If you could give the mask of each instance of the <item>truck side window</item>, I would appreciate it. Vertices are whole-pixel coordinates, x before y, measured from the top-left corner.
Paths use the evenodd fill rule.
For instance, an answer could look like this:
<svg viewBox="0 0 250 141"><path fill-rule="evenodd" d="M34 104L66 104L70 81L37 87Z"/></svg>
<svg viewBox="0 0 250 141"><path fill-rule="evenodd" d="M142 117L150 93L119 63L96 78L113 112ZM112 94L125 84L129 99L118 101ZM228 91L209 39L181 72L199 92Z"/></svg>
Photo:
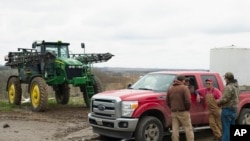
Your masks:
<svg viewBox="0 0 250 141"><path fill-rule="evenodd" d="M194 94L195 90L199 88L198 87L196 80L194 76L186 76L187 79L188 77L189 83L189 87L191 95L192 94Z"/></svg>

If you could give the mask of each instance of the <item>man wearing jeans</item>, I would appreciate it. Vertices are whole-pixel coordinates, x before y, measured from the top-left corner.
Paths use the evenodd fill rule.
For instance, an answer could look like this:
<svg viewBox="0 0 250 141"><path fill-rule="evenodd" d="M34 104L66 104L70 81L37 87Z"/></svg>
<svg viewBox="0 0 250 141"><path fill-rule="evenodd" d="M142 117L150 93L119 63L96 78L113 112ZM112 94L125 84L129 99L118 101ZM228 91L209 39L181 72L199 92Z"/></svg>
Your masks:
<svg viewBox="0 0 250 141"><path fill-rule="evenodd" d="M190 111L191 101L190 92L187 86L184 85L185 81L185 76L180 75L177 78L174 82L173 86L170 87L167 93L167 100L166 98L167 104L171 110L172 122L172 141L179 141L179 127L181 126L184 128L186 136L186 140L189 141L194 141L194 135L191 122L190 114L189 109Z"/></svg>
<svg viewBox="0 0 250 141"><path fill-rule="evenodd" d="M234 125L235 123L236 116L237 112L237 108L239 99L239 94L240 92L237 80L234 79L234 77L233 73L229 72L227 72L224 76L225 82L226 80L226 85L224 89L223 94L221 99L216 102L221 106L222 110L221 114L222 128L223 132L222 133L222 141L229 141L230 139L230 125Z"/></svg>

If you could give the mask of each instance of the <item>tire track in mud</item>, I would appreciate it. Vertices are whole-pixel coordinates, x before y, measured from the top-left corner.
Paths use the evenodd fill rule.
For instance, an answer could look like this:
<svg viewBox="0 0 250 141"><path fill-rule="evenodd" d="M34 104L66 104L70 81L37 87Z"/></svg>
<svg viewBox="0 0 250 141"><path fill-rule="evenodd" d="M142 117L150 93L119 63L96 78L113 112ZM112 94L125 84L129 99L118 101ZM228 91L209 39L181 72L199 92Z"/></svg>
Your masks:
<svg viewBox="0 0 250 141"><path fill-rule="evenodd" d="M86 123L76 124L72 124L72 122L69 126L69 124L65 127L67 128L61 128L57 130L57 131L53 136L56 138L63 138L68 136L69 135L74 133L85 129L89 127ZM66 125L62 125L61 123L61 127L65 126Z"/></svg>
<svg viewBox="0 0 250 141"><path fill-rule="evenodd" d="M79 141L77 140L82 141L86 138L91 138L93 134L91 129L87 122L87 115L89 111L89 109L81 106L67 106L63 105L63 106L50 107L44 112L38 112L40 113L30 111L30 109L28 108L19 108L12 111L4 112L0 112L0 119L2 122L11 120L14 121L34 121L48 123L55 126L56 124L56 128L51 131L52 135L53 136L49 138L53 140L58 140L62 141L66 140ZM85 130L88 130L87 137L84 136ZM44 130L50 130L50 126L49 128ZM36 126L38 125L33 125Z"/></svg>

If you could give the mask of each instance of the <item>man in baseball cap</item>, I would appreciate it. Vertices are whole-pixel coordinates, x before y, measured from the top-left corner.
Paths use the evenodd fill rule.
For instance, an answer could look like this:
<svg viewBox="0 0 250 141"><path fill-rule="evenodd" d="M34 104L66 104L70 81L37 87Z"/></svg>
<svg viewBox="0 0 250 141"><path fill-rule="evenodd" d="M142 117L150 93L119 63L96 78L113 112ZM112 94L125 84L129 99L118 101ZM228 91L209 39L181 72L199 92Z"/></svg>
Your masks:
<svg viewBox="0 0 250 141"><path fill-rule="evenodd" d="M200 102L201 97L206 101L202 103L205 105L203 106L208 108L208 112L209 123L210 127L213 132L216 141L217 140L221 140L222 134L222 133L221 116L220 114L221 110L216 101L216 100L221 98L222 94L219 89L215 88L213 85L213 80L210 78L209 78L205 80L206 87L197 90L197 102Z"/></svg>
<svg viewBox="0 0 250 141"><path fill-rule="evenodd" d="M239 92L240 94L239 86L236 79L234 78L234 74L231 72L226 72L224 76L225 82L226 80L226 85L223 91L223 94L221 99L217 100L217 103L221 106L222 110L221 114L222 126L223 133L222 136L222 141L224 141L229 140L230 134L230 125L234 125L237 113L238 104L239 98Z"/></svg>

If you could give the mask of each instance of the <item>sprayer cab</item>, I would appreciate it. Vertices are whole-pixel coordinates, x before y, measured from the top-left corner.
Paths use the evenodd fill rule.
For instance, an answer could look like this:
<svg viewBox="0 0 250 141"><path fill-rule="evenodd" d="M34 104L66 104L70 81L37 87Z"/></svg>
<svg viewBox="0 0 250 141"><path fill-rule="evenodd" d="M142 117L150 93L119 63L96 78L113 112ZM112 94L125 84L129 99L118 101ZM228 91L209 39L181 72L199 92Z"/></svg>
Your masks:
<svg viewBox="0 0 250 141"><path fill-rule="evenodd" d="M32 43L32 48L36 50L37 52L41 52L44 53L49 52L56 56L57 57L69 58L69 51L68 46L69 48L70 43L64 43L60 41L56 42L47 42L43 41L39 42L40 41L36 41Z"/></svg>

